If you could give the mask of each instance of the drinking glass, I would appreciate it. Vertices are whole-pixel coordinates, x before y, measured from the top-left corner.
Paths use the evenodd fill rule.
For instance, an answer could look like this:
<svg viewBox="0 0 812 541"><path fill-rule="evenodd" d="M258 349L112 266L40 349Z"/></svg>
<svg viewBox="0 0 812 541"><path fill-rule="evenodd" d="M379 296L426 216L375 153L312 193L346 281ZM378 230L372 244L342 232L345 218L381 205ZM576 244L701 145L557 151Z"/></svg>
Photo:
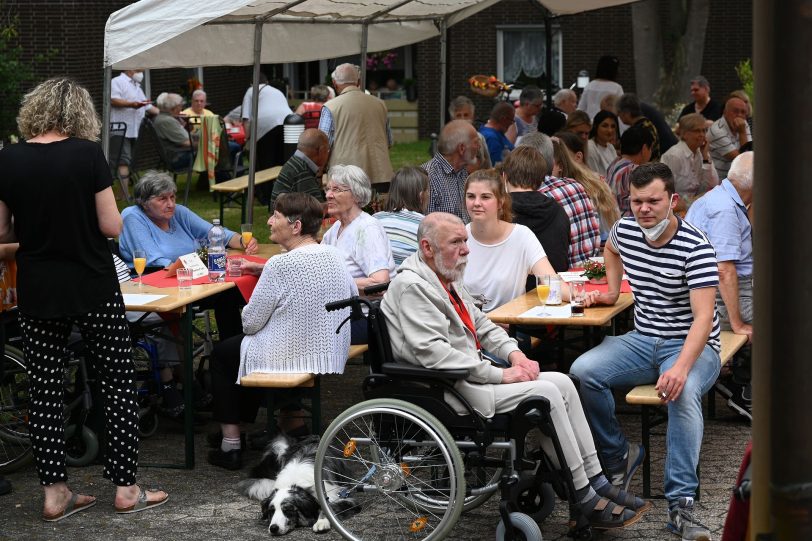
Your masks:
<svg viewBox="0 0 812 541"><path fill-rule="evenodd" d="M539 302L542 308L542 315L544 312L544 308L546 305L549 297L550 291L550 275L545 274L543 275L537 275L536 278L537 287L536 290L538 296Z"/></svg>
<svg viewBox="0 0 812 541"><path fill-rule="evenodd" d="M178 283L178 288L180 293L187 293L191 292L192 279L193 275L193 271L190 269L182 268L178 268L176 272Z"/></svg>
<svg viewBox="0 0 812 541"><path fill-rule="evenodd" d="M227 260L227 275L230 277L242 277L242 265L243 259L240 257L229 257Z"/></svg>
<svg viewBox="0 0 812 541"><path fill-rule="evenodd" d="M584 315L586 288L586 282L584 281L576 280L569 283L571 300L570 302L571 306L571 313L572 317L583 317Z"/></svg>
<svg viewBox="0 0 812 541"><path fill-rule="evenodd" d="M243 248L247 247L249 243L253 237L252 228L252 224L241 224L241 233L243 245Z"/></svg>
<svg viewBox="0 0 812 541"><path fill-rule="evenodd" d="M139 249L133 250L133 265L135 270L139 277L139 289L143 289L143 284L141 279L143 274L146 267L146 251Z"/></svg>

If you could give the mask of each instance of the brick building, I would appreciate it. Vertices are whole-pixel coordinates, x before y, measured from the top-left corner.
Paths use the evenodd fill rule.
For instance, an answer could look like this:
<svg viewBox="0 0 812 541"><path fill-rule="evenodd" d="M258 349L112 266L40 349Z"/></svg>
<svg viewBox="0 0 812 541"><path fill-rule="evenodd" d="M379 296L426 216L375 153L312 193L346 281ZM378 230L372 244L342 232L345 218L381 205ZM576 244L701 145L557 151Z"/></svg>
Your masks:
<svg viewBox="0 0 812 541"><path fill-rule="evenodd" d="M1 0L5 11L18 19L19 42L24 52L24 60L33 64L36 80L59 74L70 75L89 88L99 107L102 99L102 55L105 23L111 13L131 3L120 0ZM467 82L468 76L477 73L499 73L497 55L508 34L519 32L538 32L544 29L543 11L524 0L504 0L448 29L448 97L465 94L476 100L479 118L484 118L492 105L492 100L471 94ZM603 54L613 54L622 59L618 81L628 91L635 90L630 6L626 5L554 19L553 32L561 58L552 71L564 86L569 86L583 68L593 74L598 57ZM733 67L741 60L752 56L752 6L750 1L720 0L712 3L707 30L702 72L711 82L714 96L718 98L740 86ZM413 73L417 81L420 136L425 137L437 130L447 104L439 104L439 37L409 47L407 74ZM207 67L202 72L211 110L223 114L239 104L245 89L251 82L251 67ZM150 94L153 99L162 91L179 92L196 72L192 69L164 69L150 71ZM328 67L326 62L316 63L320 69L304 68L310 73L317 73L320 81ZM293 73L302 68L282 70L280 66L264 66L268 73ZM33 60L42 54L47 57L41 61ZM317 80L314 74L310 79L311 84ZM664 7L668 0L660 0ZM730 33L731 28L741 29Z"/></svg>

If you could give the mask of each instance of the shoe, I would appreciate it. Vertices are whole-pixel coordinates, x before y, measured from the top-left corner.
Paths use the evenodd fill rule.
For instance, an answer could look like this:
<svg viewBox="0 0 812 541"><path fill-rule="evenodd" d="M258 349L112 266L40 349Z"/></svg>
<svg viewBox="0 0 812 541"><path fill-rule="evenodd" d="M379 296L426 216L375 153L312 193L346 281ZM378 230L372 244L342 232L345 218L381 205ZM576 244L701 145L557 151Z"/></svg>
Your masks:
<svg viewBox="0 0 812 541"><path fill-rule="evenodd" d="M0 495L4 495L10 493L12 490L12 486L10 482L4 478L0 476Z"/></svg>
<svg viewBox="0 0 812 541"><path fill-rule="evenodd" d="M230 451L222 451L222 449L214 449L208 452L208 462L213 465L229 470L234 471L238 470L242 468L242 453L241 449L237 449Z"/></svg>
<svg viewBox="0 0 812 541"><path fill-rule="evenodd" d="M634 475L642 463L645 457L645 448L641 445L630 445L627 452L625 468L622 470L614 472L607 472L607 476L611 483L624 491L628 492L631 481Z"/></svg>
<svg viewBox="0 0 812 541"><path fill-rule="evenodd" d="M604 530L622 528L638 521L642 518L643 512L641 511L636 512L621 505L618 505L606 498L601 497L596 494L594 498L583 505L582 510L591 527L598 530Z"/></svg>
<svg viewBox="0 0 812 541"><path fill-rule="evenodd" d="M53 514L47 514L43 513L42 518L44 521L51 522L58 522L74 514L88 509L96 505L97 501L95 498L87 503L81 504L77 502L79 495L75 493L73 493L65 508L60 512Z"/></svg>
<svg viewBox="0 0 812 541"><path fill-rule="evenodd" d="M141 488L140 492L135 504L125 507L114 507L117 514L129 514L143 511L154 508L163 504L169 499L169 495L167 493L164 498L158 500L148 501L147 490Z"/></svg>
<svg viewBox="0 0 812 541"><path fill-rule="evenodd" d="M683 541L711 541L711 536L708 528L699 522L694 515L694 499L690 497L684 497L678 499L678 505L673 509L669 511L669 516L670 520L667 526L668 530L676 535L680 535Z"/></svg>
<svg viewBox="0 0 812 541"><path fill-rule="evenodd" d="M207 434L206 438L207 444L210 448L220 448L222 441L222 431L218 430L217 432L212 432ZM240 439L242 448L247 448L246 441L246 435L244 432L240 432Z"/></svg>
<svg viewBox="0 0 812 541"><path fill-rule="evenodd" d="M738 413L752 422L752 401L751 403L752 392L751 385L748 384L737 389L735 393L731 396L727 402L729 407L733 409Z"/></svg>

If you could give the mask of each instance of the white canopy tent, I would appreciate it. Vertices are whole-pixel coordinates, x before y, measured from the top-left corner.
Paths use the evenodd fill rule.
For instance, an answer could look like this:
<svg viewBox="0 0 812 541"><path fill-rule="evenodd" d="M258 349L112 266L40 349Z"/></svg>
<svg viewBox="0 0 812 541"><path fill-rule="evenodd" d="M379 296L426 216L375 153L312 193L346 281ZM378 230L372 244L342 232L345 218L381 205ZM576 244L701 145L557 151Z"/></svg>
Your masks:
<svg viewBox="0 0 812 541"><path fill-rule="evenodd" d="M141 0L111 14L106 24L104 51L104 126L109 125L111 69L162 68L200 66L254 65L251 118L257 118L260 64L300 62L387 50L440 36L441 103L445 103L445 32L447 28L501 0L312 0L218 0L214 3L195 0ZM628 3L635 0L530 0L547 9L553 17ZM250 155L248 201L252 201L255 170L256 121L250 124ZM109 134L103 129L103 144L107 150ZM247 220L252 221L252 205L248 204ZM366 63L360 62L364 79Z"/></svg>

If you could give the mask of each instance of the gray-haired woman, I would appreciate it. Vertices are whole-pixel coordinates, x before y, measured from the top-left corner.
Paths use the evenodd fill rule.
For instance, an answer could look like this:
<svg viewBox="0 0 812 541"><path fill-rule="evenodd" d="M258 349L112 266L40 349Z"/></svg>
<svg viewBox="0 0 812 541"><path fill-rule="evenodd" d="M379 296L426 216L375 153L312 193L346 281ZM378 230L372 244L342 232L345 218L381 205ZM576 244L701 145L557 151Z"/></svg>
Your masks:
<svg viewBox="0 0 812 541"><path fill-rule="evenodd" d="M149 509L168 500L164 491L145 491L136 484L138 445L138 413L125 310L106 238L120 234L122 223L111 187L113 179L101 148L95 141L101 129L89 92L71 79L54 78L41 83L23 98L17 125L26 142L5 147L0 153L0 242L20 242L17 254L20 324L29 382L29 427L37 473L44 489L43 520L57 521L95 505L96 498L74 492L66 484L63 384L60 374L64 364L59 353L65 349L73 324L78 326L84 337L93 367L98 371L105 405L107 444L103 476L116 484L114 508L122 514Z"/></svg>
<svg viewBox="0 0 812 541"><path fill-rule="evenodd" d="M193 141L179 119L185 101L180 95L172 93L161 93L156 100L156 104L160 112L153 121L154 128L159 138L164 144L169 152L169 159L173 169L182 169L189 166L193 158Z"/></svg>
<svg viewBox="0 0 812 541"><path fill-rule="evenodd" d="M384 229L380 223L361 208L370 202L372 192L369 179L362 169L353 165L335 165L328 171L328 179L325 189L328 215L337 220L323 237L322 244L335 246L343 257L349 272L360 291L369 286L388 282L395 274L396 269L389 240ZM352 344L366 343L365 321L360 320L353 325Z"/></svg>

